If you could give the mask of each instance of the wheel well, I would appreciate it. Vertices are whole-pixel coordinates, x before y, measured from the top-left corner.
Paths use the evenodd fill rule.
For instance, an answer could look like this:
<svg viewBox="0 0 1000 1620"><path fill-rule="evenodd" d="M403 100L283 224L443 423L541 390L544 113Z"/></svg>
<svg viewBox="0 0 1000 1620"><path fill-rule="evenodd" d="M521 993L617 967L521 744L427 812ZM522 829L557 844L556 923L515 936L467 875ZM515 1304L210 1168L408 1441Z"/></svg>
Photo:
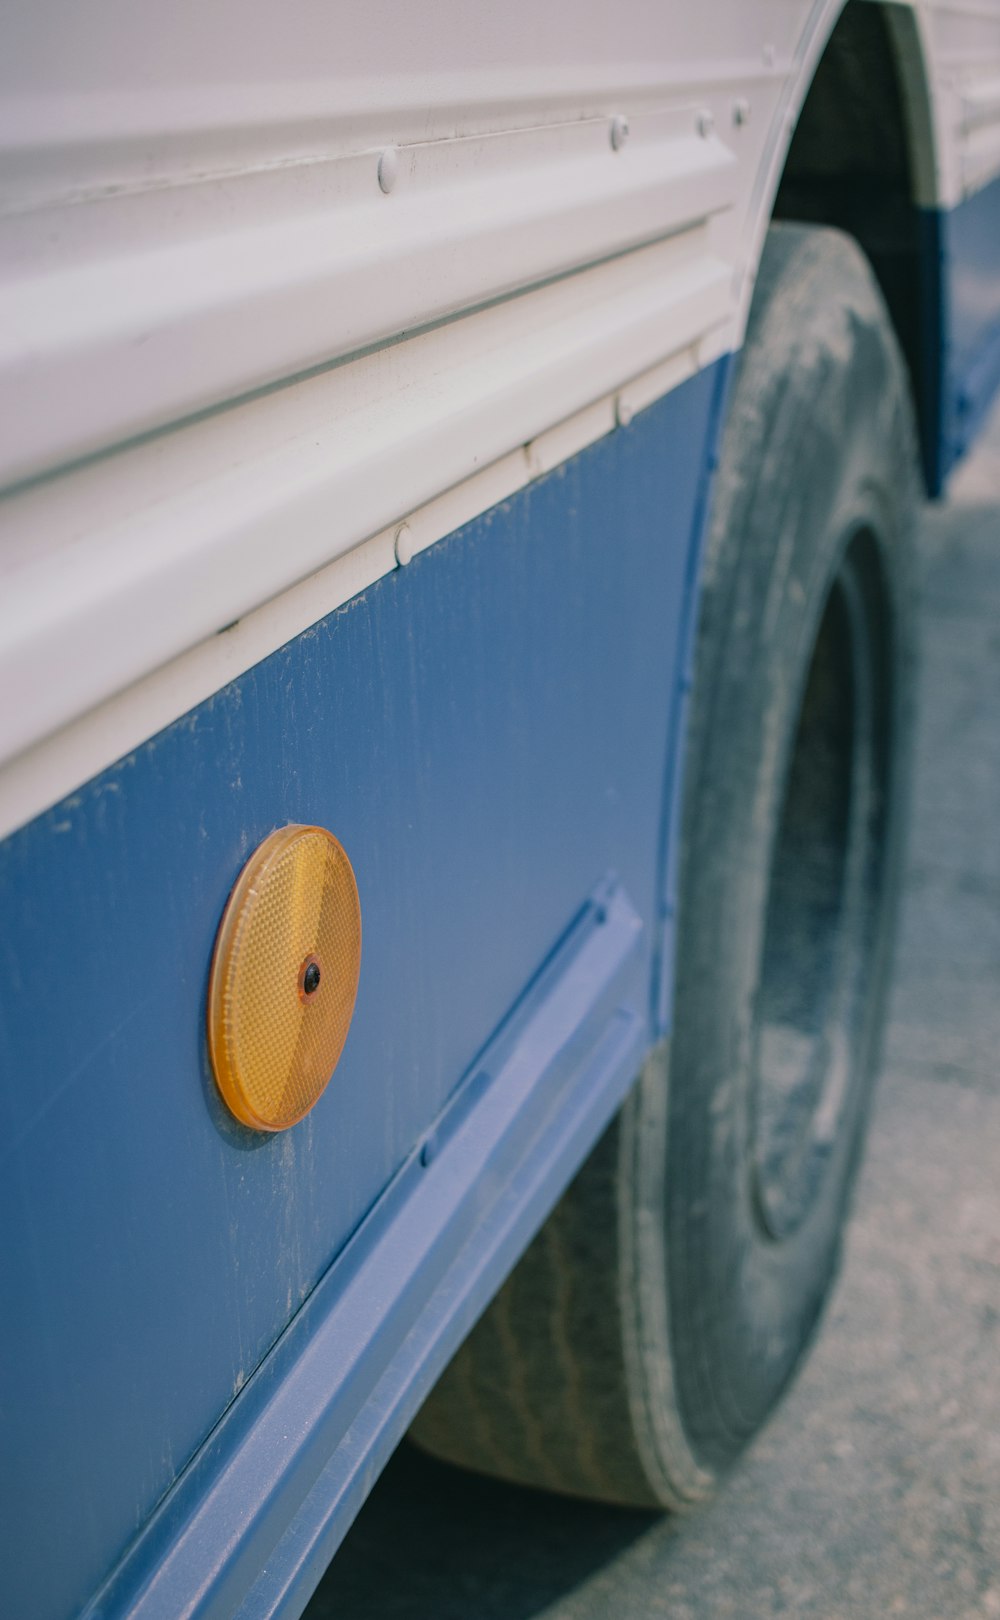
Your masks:
<svg viewBox="0 0 1000 1620"><path fill-rule="evenodd" d="M939 486L940 352L940 294L934 213L918 207L917 163L923 131L929 124L929 104L916 41L902 37L911 20L888 17L899 10L861 0L848 0L824 51L798 119L775 202L774 218L835 226L855 238L868 257L881 288L909 371L920 436L926 485L935 494Z"/></svg>

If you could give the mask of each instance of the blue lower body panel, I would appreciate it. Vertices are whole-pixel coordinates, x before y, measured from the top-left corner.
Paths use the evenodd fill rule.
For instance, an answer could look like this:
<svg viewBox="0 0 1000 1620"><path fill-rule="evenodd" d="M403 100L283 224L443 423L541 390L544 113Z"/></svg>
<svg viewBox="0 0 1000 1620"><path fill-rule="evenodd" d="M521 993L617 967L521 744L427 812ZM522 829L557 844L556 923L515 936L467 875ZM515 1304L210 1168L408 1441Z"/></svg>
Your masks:
<svg viewBox="0 0 1000 1620"><path fill-rule="evenodd" d="M952 210L924 214L924 254L927 267L928 308L934 312L927 338L928 352L941 354L937 386L941 397L938 411L925 412L925 418L940 423L935 476L931 485L938 490L951 469L969 449L1000 386L1000 181L999 177Z"/></svg>
<svg viewBox="0 0 1000 1620"><path fill-rule="evenodd" d="M670 960L669 878L682 697L708 473L721 414L725 364L702 373L610 436L372 587L0 846L2 1148L0 1296L4 1396L0 1418L0 1611L27 1620L66 1620L102 1586L101 1616L293 1612L427 1385L565 1184L662 1028L664 964ZM204 1047L205 990L215 933L229 890L248 853L275 827L293 821L327 825L345 845L359 881L365 945L355 1020L332 1084L307 1120L279 1137L257 1136L233 1122L217 1098Z"/></svg>
<svg viewBox="0 0 1000 1620"><path fill-rule="evenodd" d="M118 1614L133 1620L227 1620L298 1615L374 1480L435 1377L502 1280L627 1090L643 1057L641 919L617 884L602 885L525 997L319 1285L102 1593L92 1620Z"/></svg>

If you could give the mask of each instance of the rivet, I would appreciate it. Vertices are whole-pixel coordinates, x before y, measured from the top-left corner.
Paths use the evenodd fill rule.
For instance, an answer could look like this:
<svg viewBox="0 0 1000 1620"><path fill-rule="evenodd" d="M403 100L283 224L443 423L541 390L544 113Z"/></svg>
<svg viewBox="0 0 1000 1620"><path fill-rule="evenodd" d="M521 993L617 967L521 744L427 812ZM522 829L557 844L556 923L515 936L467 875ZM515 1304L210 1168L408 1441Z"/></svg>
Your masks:
<svg viewBox="0 0 1000 1620"><path fill-rule="evenodd" d="M612 118L610 126L610 143L613 150L618 151L623 147L629 137L629 121L624 115L617 115Z"/></svg>
<svg viewBox="0 0 1000 1620"><path fill-rule="evenodd" d="M391 192L396 182L398 171L398 153L396 147L386 147L379 156L377 173L379 185L383 193L387 194Z"/></svg>
<svg viewBox="0 0 1000 1620"><path fill-rule="evenodd" d="M619 427L626 428L632 422L634 415L634 409L631 403L621 395L616 398L616 420Z"/></svg>
<svg viewBox="0 0 1000 1620"><path fill-rule="evenodd" d="M396 561L400 567L404 567L411 561L414 551L412 531L407 523L403 523L396 530L394 540L394 549Z"/></svg>
<svg viewBox="0 0 1000 1620"><path fill-rule="evenodd" d="M696 119L696 126L698 134L703 138L708 138L711 134L714 128L714 117L711 111L707 109L703 109L698 112Z"/></svg>
<svg viewBox="0 0 1000 1620"><path fill-rule="evenodd" d="M733 124L739 127L748 123L751 115L751 102L745 98L739 98L734 102L732 110Z"/></svg>

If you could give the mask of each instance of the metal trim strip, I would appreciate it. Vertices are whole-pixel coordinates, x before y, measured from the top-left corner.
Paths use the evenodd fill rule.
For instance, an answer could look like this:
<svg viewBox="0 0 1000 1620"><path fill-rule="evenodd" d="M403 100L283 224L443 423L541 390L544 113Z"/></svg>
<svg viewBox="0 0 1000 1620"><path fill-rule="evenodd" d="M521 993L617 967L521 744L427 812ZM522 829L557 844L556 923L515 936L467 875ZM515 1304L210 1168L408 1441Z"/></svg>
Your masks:
<svg viewBox="0 0 1000 1620"><path fill-rule="evenodd" d="M735 155L716 135L697 133L693 109L682 107L633 118L626 143L614 150L607 117L391 148L394 184L381 185L378 150L300 163L293 175L251 172L140 194L113 190L65 207L15 213L0 223L5 256L20 272L3 287L0 332L0 408L7 424L0 459L0 485L17 482L551 278L686 228L733 204L737 180Z"/></svg>

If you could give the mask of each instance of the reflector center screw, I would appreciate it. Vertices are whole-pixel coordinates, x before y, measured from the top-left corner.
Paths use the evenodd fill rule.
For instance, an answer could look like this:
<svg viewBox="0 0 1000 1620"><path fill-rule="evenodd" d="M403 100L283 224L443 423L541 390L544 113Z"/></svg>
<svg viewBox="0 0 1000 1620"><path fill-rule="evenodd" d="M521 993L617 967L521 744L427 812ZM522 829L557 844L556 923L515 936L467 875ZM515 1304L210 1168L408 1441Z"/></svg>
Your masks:
<svg viewBox="0 0 1000 1620"><path fill-rule="evenodd" d="M321 973L317 962L311 960L306 967L303 977L303 989L306 995L312 995L320 985Z"/></svg>

